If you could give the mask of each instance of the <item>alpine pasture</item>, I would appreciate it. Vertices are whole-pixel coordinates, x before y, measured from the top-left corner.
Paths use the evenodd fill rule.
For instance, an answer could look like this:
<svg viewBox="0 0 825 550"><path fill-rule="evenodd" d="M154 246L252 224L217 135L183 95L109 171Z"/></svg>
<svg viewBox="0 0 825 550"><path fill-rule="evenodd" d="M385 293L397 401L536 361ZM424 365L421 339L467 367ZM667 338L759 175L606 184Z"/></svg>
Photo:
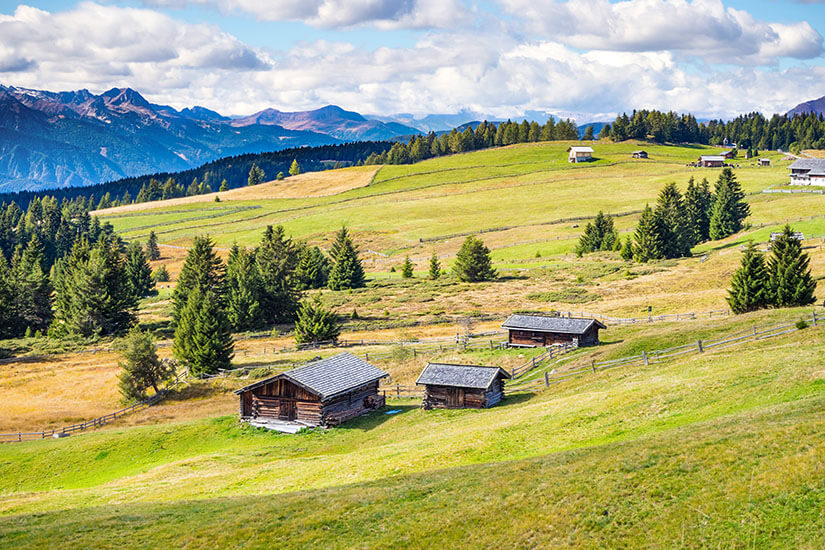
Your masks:
<svg viewBox="0 0 825 550"><path fill-rule="evenodd" d="M239 425L233 389L335 349L295 351L286 326L274 334L239 335L233 366L250 367L240 375L193 382L158 405L98 430L62 439L0 445L0 547L247 547L404 548L457 547L821 547L825 542L825 424L823 322L768 339L751 338L734 346L575 376L531 391L510 391L502 404L488 410L420 410L420 399L389 399L390 416L381 410L333 429L282 435ZM804 243L815 278L825 277L823 194L762 193L786 184L788 163L780 153L766 153L773 166L757 168L755 159L733 161L751 209L749 227L725 240L699 244L690 258L635 264L610 251L577 257L572 252L585 224L600 210L613 215L623 240L663 185L674 180L683 190L689 178L716 180L721 170L688 167L700 155L718 151L709 147L596 142L594 163L567 164L567 143L551 142L504 147L399 166L369 167L304 175L228 192L112 209L100 213L125 239L143 241L154 230L173 280L141 304L140 321L161 328L168 322L170 292L191 238L207 232L221 248L255 245L267 225L282 224L292 236L326 248L336 230L346 224L358 244L369 277L366 288L323 293L323 301L344 319L342 340L410 341L406 346L377 343L348 349L390 372L394 384L411 385L427 360L516 367L542 350L498 349L494 334L487 345L465 350L453 344L412 354L416 340L457 335L469 326L476 332L493 331L511 311L582 311L624 317L726 310L726 288L748 239L765 246L771 234L788 221L808 238ZM116 352L43 354L0 366L0 432L48 428L118 408ZM609 360L750 331L755 327L813 320L811 307L607 327L599 346L579 349L527 375L532 380ZM426 280L427 262L434 252L448 271L464 238L477 233L492 250L498 281L464 284L450 277ZM403 280L396 271L407 255L416 263L415 278ZM631 159L631 152L643 147L651 158Z"/></svg>

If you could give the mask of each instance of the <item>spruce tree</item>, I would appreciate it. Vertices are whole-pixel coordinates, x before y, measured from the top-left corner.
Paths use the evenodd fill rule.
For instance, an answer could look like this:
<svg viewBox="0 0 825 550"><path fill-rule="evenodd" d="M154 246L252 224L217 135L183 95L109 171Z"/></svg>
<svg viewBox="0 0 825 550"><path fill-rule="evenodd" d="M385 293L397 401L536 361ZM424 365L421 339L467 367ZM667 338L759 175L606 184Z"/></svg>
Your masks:
<svg viewBox="0 0 825 550"><path fill-rule="evenodd" d="M173 377L174 371L170 364L159 359L156 346L150 334L142 331L136 327L128 335L124 343L123 357L125 361L118 363L122 371L119 377L119 389L125 401L141 401L147 398L147 389L152 388L157 395L160 391L159 385Z"/></svg>
<svg viewBox="0 0 825 550"><path fill-rule="evenodd" d="M224 192L229 190L228 185L228 183L226 179L223 179L221 183L218 191L220 192Z"/></svg>
<svg viewBox="0 0 825 550"><path fill-rule="evenodd" d="M763 255L750 241L741 259L741 266L734 274L731 280L731 287L728 292L727 301L732 311L737 314L756 310L767 307L770 302L770 282Z"/></svg>
<svg viewBox="0 0 825 550"><path fill-rule="evenodd" d="M771 300L774 306L781 307L788 307L808 305L815 301L814 292L816 288L816 281L812 278L809 267L809 256L802 249L802 243L794 237L794 232L790 226L786 225L779 236L771 243L771 255L768 261L768 272L771 284Z"/></svg>
<svg viewBox="0 0 825 550"><path fill-rule="evenodd" d="M166 267L165 264L162 264L153 271L152 276L153 279L156 283L161 282L170 282L170 276Z"/></svg>
<svg viewBox="0 0 825 550"><path fill-rule="evenodd" d="M258 185L263 183L265 175L263 170L258 167L254 162L248 174L248 186Z"/></svg>
<svg viewBox="0 0 825 550"><path fill-rule="evenodd" d="M42 242L36 234L24 249L18 249L13 257L12 266L12 278L14 290L14 309L18 334L28 327L34 330L46 331L53 318L52 305L52 285L48 276L44 270L45 259Z"/></svg>
<svg viewBox="0 0 825 550"><path fill-rule="evenodd" d="M14 289L12 283L12 275L11 270L1 250L0 253L0 339L5 338L9 338L15 336L14 296Z"/></svg>
<svg viewBox="0 0 825 550"><path fill-rule="evenodd" d="M298 254L296 248L291 239L286 236L284 228L280 225L275 227L268 226L260 244L255 253L258 274L261 282L260 305L264 318L268 323L277 322L284 322L294 320L299 303L300 296L295 271L298 260Z"/></svg>
<svg viewBox="0 0 825 550"><path fill-rule="evenodd" d="M161 255L160 250L158 244L157 237L154 231L150 231L147 241L146 246L146 256L149 261L156 261L161 259Z"/></svg>
<svg viewBox="0 0 825 550"><path fill-rule="evenodd" d="M261 327L263 323L263 317L260 303L261 283L253 255L233 244L227 262L226 277L227 299L227 315L230 323L235 331L246 331Z"/></svg>
<svg viewBox="0 0 825 550"><path fill-rule="evenodd" d="M685 213L688 241L693 246L707 240L709 228L709 207L712 197L708 197L705 193L709 194L706 179L703 183L704 186L695 184L694 180L691 176L684 197Z"/></svg>
<svg viewBox="0 0 825 550"><path fill-rule="evenodd" d="M666 258L676 258L690 255L691 237L686 219L687 218L683 198L675 183L669 183L659 192L655 213L658 220L658 227L661 232L660 237L662 248L662 255Z"/></svg>
<svg viewBox="0 0 825 550"><path fill-rule="evenodd" d="M407 255L404 262L402 265L401 273L403 278L413 278L413 265L410 259Z"/></svg>
<svg viewBox="0 0 825 550"><path fill-rule="evenodd" d="M619 239L612 216L606 215L600 210L592 222L588 223L583 234L580 239L575 251L578 256L587 253L598 251L609 251L614 249Z"/></svg>
<svg viewBox="0 0 825 550"><path fill-rule="evenodd" d="M288 171L290 176L295 176L300 174L301 172L301 168L297 160L298 159L294 159Z"/></svg>
<svg viewBox="0 0 825 550"><path fill-rule="evenodd" d="M634 254L633 249L632 238L628 236L625 240L623 245L620 251L620 256L623 260L628 261L633 260Z"/></svg>
<svg viewBox="0 0 825 550"><path fill-rule="evenodd" d="M358 250L351 238L345 226L338 233L330 251L330 255L334 263L329 275L328 288L332 290L344 290L352 288L359 288L365 286L365 276L362 265L358 256Z"/></svg>
<svg viewBox="0 0 825 550"><path fill-rule="evenodd" d="M298 247L298 259L295 274L299 290L318 289L326 287L328 282L330 269L329 261L320 249L316 246L311 246L301 243Z"/></svg>
<svg viewBox="0 0 825 550"><path fill-rule="evenodd" d="M202 294L199 287L195 287L187 294L187 301L181 312L176 326L172 350L175 357L185 365L193 376L212 374L221 369L229 369L234 355L234 344L231 331L231 325L226 315L221 298L211 288Z"/></svg>
<svg viewBox="0 0 825 550"><path fill-rule="evenodd" d="M336 342L340 333L336 315L323 307L319 294L310 299L303 300L299 309L295 326L295 340L297 345L313 344L323 342Z"/></svg>
<svg viewBox="0 0 825 550"><path fill-rule="evenodd" d="M475 282L491 280L497 278L497 272L492 266L492 262L489 250L482 241L474 236L469 236L464 242L458 254L453 268L456 274L461 281L470 282Z"/></svg>
<svg viewBox="0 0 825 550"><path fill-rule="evenodd" d="M430 260L429 265L429 278L432 280L436 280L440 278L441 274L441 266L438 257L435 252L434 252Z"/></svg>
<svg viewBox="0 0 825 550"><path fill-rule="evenodd" d="M188 302L188 296L194 289L198 289L202 296L211 291L219 301L223 301L225 294L225 266L214 250L214 244L210 236L196 236L188 253L181 271L178 277L178 282L173 295L173 322L178 323L182 311Z"/></svg>
<svg viewBox="0 0 825 550"><path fill-rule="evenodd" d="M634 234L633 253L634 259L638 262L647 262L651 260L661 259L663 256L663 244L661 241L661 230L659 226L659 219L647 204L641 216Z"/></svg>
<svg viewBox="0 0 825 550"><path fill-rule="evenodd" d="M731 168L725 168L720 175L716 185L715 198L710 218L710 238L714 240L721 239L738 232L742 229L744 221L750 213L749 205L745 201L745 196Z"/></svg>
<svg viewBox="0 0 825 550"><path fill-rule="evenodd" d="M154 286L151 269L141 246L138 242L133 242L127 247L125 269L128 282L134 297L137 301L149 295L152 293Z"/></svg>

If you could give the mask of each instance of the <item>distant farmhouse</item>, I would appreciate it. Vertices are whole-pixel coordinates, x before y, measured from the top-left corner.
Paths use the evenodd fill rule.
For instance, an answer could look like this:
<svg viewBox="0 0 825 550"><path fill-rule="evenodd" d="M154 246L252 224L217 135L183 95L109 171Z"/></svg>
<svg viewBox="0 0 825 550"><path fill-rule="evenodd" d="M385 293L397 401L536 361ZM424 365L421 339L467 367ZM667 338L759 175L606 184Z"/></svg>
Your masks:
<svg viewBox="0 0 825 550"><path fill-rule="evenodd" d="M531 347L548 346L556 344L570 344L574 343L580 346L595 345L599 343L598 331L607 327L595 319L581 318L571 318L533 315L511 315L502 326L509 331L508 344L515 347Z"/></svg>
<svg viewBox="0 0 825 550"><path fill-rule="evenodd" d="M791 236L792 239L799 241L804 241L804 234L801 232L794 232ZM770 235L770 242L774 241L785 233L777 232L772 232Z"/></svg>
<svg viewBox="0 0 825 550"><path fill-rule="evenodd" d="M735 158L738 152L734 149L731 150L728 150L720 152L720 156L721 156L726 160L731 160Z"/></svg>
<svg viewBox="0 0 825 550"><path fill-rule="evenodd" d="M379 381L389 376L386 372L349 353L341 353L327 359L315 361L308 364L249 385L234 392L239 395L241 420L250 420L255 425L267 426L267 422L276 423L292 423L310 427L335 425L368 412L384 405L384 398L378 392Z"/></svg>
<svg viewBox="0 0 825 550"><path fill-rule="evenodd" d="M592 156L595 151L590 147L573 146L567 149L569 154L568 158L568 162L572 163L587 162L593 160Z"/></svg>
<svg viewBox="0 0 825 550"><path fill-rule="evenodd" d="M768 158L760 158L758 162L760 167L770 167L771 165L771 160Z"/></svg>
<svg viewBox="0 0 825 550"><path fill-rule="evenodd" d="M825 159L798 159L789 166L790 174L790 183L797 185L810 185L825 186Z"/></svg>
<svg viewBox="0 0 825 550"><path fill-rule="evenodd" d="M721 167L724 165L726 158L721 155L703 155L699 157L698 164L701 167L712 168L717 167Z"/></svg>
<svg viewBox="0 0 825 550"><path fill-rule="evenodd" d="M632 154L632 158L639 159L646 159L648 158L648 154L647 152L643 150L638 150L640 151L634 151Z"/></svg>
<svg viewBox="0 0 825 550"><path fill-rule="evenodd" d="M504 396L504 380L511 378L510 374L498 367L433 363L428 363L415 383L425 387L422 405L424 409L441 408L451 409L456 408L488 408L499 402Z"/></svg>

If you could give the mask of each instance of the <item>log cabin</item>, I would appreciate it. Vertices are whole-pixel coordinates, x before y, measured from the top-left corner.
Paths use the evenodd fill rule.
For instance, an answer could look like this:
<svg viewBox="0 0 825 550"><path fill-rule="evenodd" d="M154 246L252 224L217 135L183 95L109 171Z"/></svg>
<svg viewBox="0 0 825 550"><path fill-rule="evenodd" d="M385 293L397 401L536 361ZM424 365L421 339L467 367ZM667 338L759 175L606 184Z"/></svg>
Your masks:
<svg viewBox="0 0 825 550"><path fill-rule="evenodd" d="M389 376L386 372L349 353L344 352L329 358L312 362L297 368L260 381L235 391L240 400L240 416L242 420L274 420L298 423L309 427L335 425L383 406L384 398L378 392L379 381Z"/></svg>
<svg viewBox="0 0 825 550"><path fill-rule="evenodd" d="M767 158L760 158L758 162L760 167L770 167L771 165L771 159Z"/></svg>
<svg viewBox="0 0 825 550"><path fill-rule="evenodd" d="M508 330L508 345L516 347L534 347L576 343L579 346L597 345L599 341L599 329L607 329L605 325L594 319L551 316L525 315L511 315L505 322L502 327Z"/></svg>
<svg viewBox="0 0 825 550"><path fill-rule="evenodd" d="M790 183L798 185L816 185L820 186L825 185L825 159L798 159L789 166L790 174Z"/></svg>
<svg viewBox="0 0 825 550"><path fill-rule="evenodd" d="M721 155L703 155L699 157L698 165L702 167L721 167L724 165L726 158Z"/></svg>
<svg viewBox="0 0 825 550"><path fill-rule="evenodd" d="M415 384L424 386L424 397L421 404L424 409L441 408L449 409L462 408L489 408L496 404L504 398L504 380L511 378L510 374L498 367L433 363L428 363Z"/></svg>
<svg viewBox="0 0 825 550"><path fill-rule="evenodd" d="M646 159L648 158L648 154L646 151L642 150L637 150L639 151L634 151L632 154L632 158L639 159Z"/></svg>

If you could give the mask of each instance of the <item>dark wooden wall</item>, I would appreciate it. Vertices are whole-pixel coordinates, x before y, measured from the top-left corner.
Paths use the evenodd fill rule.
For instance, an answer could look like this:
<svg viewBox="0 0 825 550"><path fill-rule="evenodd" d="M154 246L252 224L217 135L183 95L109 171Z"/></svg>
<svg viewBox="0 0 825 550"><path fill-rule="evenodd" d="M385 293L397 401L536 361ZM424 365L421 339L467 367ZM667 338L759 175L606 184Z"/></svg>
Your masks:
<svg viewBox="0 0 825 550"><path fill-rule="evenodd" d="M497 377L487 389L464 388L434 385L426 385L422 405L426 409L438 408L447 409L470 408L488 408L499 402L504 397L504 384L501 378Z"/></svg>
<svg viewBox="0 0 825 550"><path fill-rule="evenodd" d="M556 344L572 343L577 335L561 333L532 331L509 329L509 344L528 346L548 346ZM599 343L598 336L598 328L594 323L585 333L578 337L579 346L594 345Z"/></svg>

